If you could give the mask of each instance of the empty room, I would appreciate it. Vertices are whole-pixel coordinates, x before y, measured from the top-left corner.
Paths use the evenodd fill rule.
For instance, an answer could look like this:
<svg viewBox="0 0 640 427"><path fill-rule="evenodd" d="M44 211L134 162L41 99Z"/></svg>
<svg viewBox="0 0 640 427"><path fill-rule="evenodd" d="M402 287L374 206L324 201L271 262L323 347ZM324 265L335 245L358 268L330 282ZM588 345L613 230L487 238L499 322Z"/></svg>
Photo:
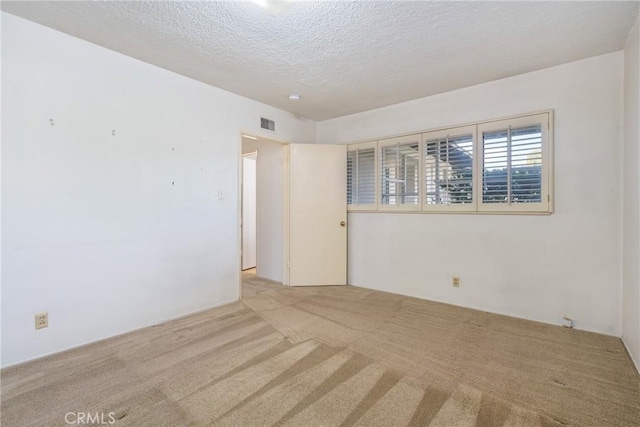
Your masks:
<svg viewBox="0 0 640 427"><path fill-rule="evenodd" d="M142 426L640 426L640 38L638 1L485 2L481 1L342 1L254 0L248 1L1 1L1 150L0 425L5 426L137 425Z"/></svg>

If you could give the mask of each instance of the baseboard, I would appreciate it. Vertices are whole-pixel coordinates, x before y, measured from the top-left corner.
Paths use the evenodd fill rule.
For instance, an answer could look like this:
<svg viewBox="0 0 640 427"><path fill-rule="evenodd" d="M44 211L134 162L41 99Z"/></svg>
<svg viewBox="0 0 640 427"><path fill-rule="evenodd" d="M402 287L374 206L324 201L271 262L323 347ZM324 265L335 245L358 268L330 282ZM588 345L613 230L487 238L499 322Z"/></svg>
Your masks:
<svg viewBox="0 0 640 427"><path fill-rule="evenodd" d="M133 329L112 335L94 340L85 342L41 355L6 365L0 367L0 371L9 368L14 367L46 358L50 356L55 355L80 348L86 346L95 344L102 341L113 339L124 336L131 333L156 326L164 323L173 321L196 315L211 310L237 303L241 300L239 299L228 301L224 301L216 305L203 309L198 310L174 317L169 318L161 322Z"/></svg>
<svg viewBox="0 0 640 427"><path fill-rule="evenodd" d="M563 327L561 324L543 320L516 315L511 313L471 306L433 298L428 298L421 296L409 294L393 292L377 288L348 284L350 286L387 293L428 301L471 310L523 320L548 325L559 327ZM589 328L573 327L574 330L620 338L619 333L609 333Z"/></svg>
<svg viewBox="0 0 640 427"><path fill-rule="evenodd" d="M636 374L640 379L640 366L639 366L631 355L630 349L628 347L624 339L622 337L621 339L622 343L625 350L629 359L630 359L631 363L634 367L636 372Z"/></svg>

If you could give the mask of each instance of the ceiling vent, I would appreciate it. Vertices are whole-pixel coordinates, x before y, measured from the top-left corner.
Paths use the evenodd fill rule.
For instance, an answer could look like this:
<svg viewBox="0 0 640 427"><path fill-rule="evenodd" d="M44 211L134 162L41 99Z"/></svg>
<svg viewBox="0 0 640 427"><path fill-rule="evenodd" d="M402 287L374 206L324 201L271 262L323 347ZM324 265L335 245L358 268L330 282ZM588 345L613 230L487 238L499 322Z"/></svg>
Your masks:
<svg viewBox="0 0 640 427"><path fill-rule="evenodd" d="M262 117L261 116L260 122L261 120L260 128L266 130L273 132L275 132L275 122L272 120Z"/></svg>

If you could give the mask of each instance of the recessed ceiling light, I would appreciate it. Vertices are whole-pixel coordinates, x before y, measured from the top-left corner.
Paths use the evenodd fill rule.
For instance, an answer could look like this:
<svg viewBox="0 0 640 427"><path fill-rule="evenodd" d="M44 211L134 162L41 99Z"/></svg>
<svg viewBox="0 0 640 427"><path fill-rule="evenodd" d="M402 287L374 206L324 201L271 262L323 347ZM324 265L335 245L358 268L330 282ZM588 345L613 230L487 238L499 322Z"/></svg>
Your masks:
<svg viewBox="0 0 640 427"><path fill-rule="evenodd" d="M268 0L250 0L250 2L255 4L261 7L265 7L264 8L268 7L269 3Z"/></svg>
<svg viewBox="0 0 640 427"><path fill-rule="evenodd" d="M278 15L290 7L295 0L250 0L250 2L255 4L263 8L269 13L274 16Z"/></svg>
<svg viewBox="0 0 640 427"><path fill-rule="evenodd" d="M298 101L300 99L300 95L293 93L295 94L290 94L289 96L289 100L296 101Z"/></svg>
<svg viewBox="0 0 640 427"><path fill-rule="evenodd" d="M257 140L257 137L252 136L248 135L244 135L243 133L242 137L245 138L255 140Z"/></svg>

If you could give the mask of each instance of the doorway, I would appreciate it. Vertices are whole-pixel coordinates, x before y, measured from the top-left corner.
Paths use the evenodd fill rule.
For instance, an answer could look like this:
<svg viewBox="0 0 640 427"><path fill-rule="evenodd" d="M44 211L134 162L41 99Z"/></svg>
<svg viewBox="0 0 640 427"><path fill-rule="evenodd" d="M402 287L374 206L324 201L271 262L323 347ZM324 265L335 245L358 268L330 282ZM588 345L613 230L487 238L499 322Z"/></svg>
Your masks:
<svg viewBox="0 0 640 427"><path fill-rule="evenodd" d="M345 285L347 280L346 249L346 181L346 145L284 143L243 134L241 169L255 167L255 173L241 171L240 180L249 182L240 186L240 237L242 249L240 259L241 270L250 269L255 262L255 276L269 281L292 286ZM254 192L255 196L255 229L251 218ZM255 160L252 164L251 153L255 153ZM255 192L251 186L255 180Z"/></svg>
<svg viewBox="0 0 640 427"><path fill-rule="evenodd" d="M257 224L256 209L257 196L256 191L256 174L257 152L243 154L243 164L242 169L243 173L242 184L242 217L241 221L242 227L242 238L241 242L242 246L242 264L241 268L243 272L256 268L257 262L257 232L256 228Z"/></svg>
<svg viewBox="0 0 640 427"><path fill-rule="evenodd" d="M241 247L240 268L243 277L247 278L253 275L277 283L285 283L283 258L285 211L283 207L285 180L284 169L286 144L274 140L243 134L241 141L242 156L240 166L240 243Z"/></svg>

